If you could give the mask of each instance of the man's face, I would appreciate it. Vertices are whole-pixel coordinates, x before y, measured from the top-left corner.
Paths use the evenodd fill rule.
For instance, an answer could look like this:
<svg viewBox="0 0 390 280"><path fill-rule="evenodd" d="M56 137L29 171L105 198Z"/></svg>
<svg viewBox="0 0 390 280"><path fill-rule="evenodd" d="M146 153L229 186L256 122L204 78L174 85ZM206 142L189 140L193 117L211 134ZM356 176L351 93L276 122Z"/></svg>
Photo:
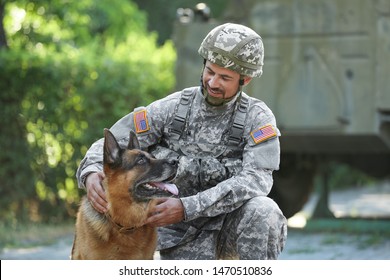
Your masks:
<svg viewBox="0 0 390 280"><path fill-rule="evenodd" d="M213 105L218 105L223 104L224 100L228 100L235 96L239 89L239 85L240 75L236 72L219 66L208 61L207 60L203 72L202 79L203 85L209 96L208 102Z"/></svg>

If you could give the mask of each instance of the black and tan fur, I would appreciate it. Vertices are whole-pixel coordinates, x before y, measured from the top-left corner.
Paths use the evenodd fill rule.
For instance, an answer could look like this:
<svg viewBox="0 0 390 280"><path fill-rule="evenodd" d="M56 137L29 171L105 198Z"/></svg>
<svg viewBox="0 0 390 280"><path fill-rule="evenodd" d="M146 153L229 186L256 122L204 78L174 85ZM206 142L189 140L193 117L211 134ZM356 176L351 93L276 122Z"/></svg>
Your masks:
<svg viewBox="0 0 390 280"><path fill-rule="evenodd" d="M176 174L177 162L173 161L155 159L149 154L140 150L138 141L134 132L130 132L129 142L127 149L121 149L115 138L109 130L104 129L104 168L105 178L103 182L110 208L106 214L101 214L94 209L86 197L83 198L77 216L75 236L71 255L71 259L153 259L157 241L157 233L155 228L144 224L152 207L155 203L153 197L170 196L168 192L151 187L147 182L159 182L169 180Z"/></svg>

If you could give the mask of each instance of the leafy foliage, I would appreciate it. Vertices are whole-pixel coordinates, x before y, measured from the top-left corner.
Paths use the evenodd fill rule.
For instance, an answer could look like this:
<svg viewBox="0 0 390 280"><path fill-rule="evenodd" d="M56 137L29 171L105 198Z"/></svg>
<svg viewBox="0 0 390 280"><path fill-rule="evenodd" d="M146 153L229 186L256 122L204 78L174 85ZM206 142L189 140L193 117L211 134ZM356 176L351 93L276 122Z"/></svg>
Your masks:
<svg viewBox="0 0 390 280"><path fill-rule="evenodd" d="M9 48L0 50L0 104L3 116L0 121L1 133L0 145L4 150L0 155L0 175L2 182L0 193L0 218L10 221L21 220L44 221L62 220L74 215L80 194L76 184L75 174L78 164L93 141L101 137L104 127L109 127L118 119L138 106L147 104L169 93L174 84L173 70L175 54L171 41L158 48L156 41L157 36L146 32L146 16L127 0L42 1L16 1L6 4L6 11L4 20Z"/></svg>

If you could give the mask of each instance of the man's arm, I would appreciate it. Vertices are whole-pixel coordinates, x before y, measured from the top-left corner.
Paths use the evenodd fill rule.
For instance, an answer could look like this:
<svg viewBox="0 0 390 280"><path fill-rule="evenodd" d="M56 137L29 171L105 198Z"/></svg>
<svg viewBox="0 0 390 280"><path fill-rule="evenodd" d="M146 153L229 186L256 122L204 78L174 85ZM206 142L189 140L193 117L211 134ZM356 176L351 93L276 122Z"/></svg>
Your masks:
<svg viewBox="0 0 390 280"><path fill-rule="evenodd" d="M275 118L270 110L263 110L261 113L253 114L257 116L251 124L250 132L267 125L271 125L276 134L270 138L256 143L249 133L246 137L247 144L244 149L242 163L242 170L232 177L219 183L215 186L192 196L181 198L185 211L185 220L188 221L201 217L211 217L230 212L236 209L242 205L248 200L257 196L267 196L271 189L273 184L272 172L279 168L280 154L280 145L278 137L280 134L276 126Z"/></svg>
<svg viewBox="0 0 390 280"><path fill-rule="evenodd" d="M277 168L277 165L272 165L278 162L279 154L279 140L275 138L259 147L251 148L244 152L244 158L242 170L238 175L224 181L211 188L188 197L176 198L162 198L154 208L146 223L153 226L165 226L183 221L184 220L189 221L201 217L211 217L230 212L236 209L251 198L258 196L263 196L268 194L273 184L272 171ZM269 165L263 165L259 155L267 152L271 152L274 163ZM177 154L166 148L160 148L166 153ZM199 183L198 176L194 175L192 180L188 179L193 183L195 181Z"/></svg>
<svg viewBox="0 0 390 280"><path fill-rule="evenodd" d="M87 194L88 198L93 204L96 210L100 211L106 211L107 207L104 190L101 184L104 177L103 170L103 149L104 139L102 138L94 143L87 152L77 169L76 176L79 188L87 189ZM166 123L175 102L179 95L177 93L169 96L161 100L155 102L141 109L146 110L146 116L149 129L137 135L143 150L158 143L161 137L163 128ZM114 135L121 147L125 148L128 143L128 139L130 130L136 131L134 116L134 112L132 112L122 118L113 125L110 130Z"/></svg>

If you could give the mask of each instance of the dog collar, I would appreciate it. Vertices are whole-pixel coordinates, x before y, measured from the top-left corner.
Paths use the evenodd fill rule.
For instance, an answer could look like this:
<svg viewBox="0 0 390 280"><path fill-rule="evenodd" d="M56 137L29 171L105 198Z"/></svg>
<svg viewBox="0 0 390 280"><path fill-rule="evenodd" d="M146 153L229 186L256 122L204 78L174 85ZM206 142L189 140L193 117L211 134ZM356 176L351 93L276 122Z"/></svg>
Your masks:
<svg viewBox="0 0 390 280"><path fill-rule="evenodd" d="M128 233L132 233L138 227L126 227L120 224L115 222L112 218L110 214L108 212L106 213L105 214L106 218L115 226L120 233L124 233L124 234Z"/></svg>

